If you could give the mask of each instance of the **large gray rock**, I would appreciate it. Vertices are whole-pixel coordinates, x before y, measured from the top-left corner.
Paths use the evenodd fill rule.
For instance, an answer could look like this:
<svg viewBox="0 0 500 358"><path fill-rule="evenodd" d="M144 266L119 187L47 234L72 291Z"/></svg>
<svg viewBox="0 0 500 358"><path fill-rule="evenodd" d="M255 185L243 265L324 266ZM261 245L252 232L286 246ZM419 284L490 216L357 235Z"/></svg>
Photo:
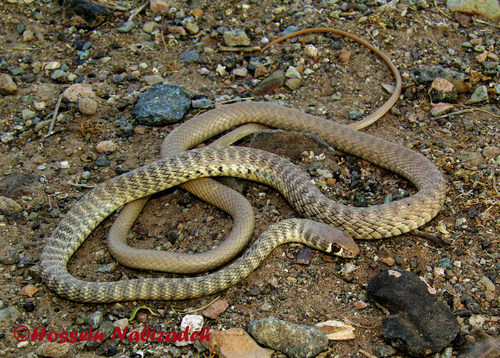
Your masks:
<svg viewBox="0 0 500 358"><path fill-rule="evenodd" d="M147 125L157 126L161 126L173 123L179 122L190 107L191 101L185 94L182 88L178 86L168 85L157 85L142 94L134 107L133 112L139 123Z"/></svg>

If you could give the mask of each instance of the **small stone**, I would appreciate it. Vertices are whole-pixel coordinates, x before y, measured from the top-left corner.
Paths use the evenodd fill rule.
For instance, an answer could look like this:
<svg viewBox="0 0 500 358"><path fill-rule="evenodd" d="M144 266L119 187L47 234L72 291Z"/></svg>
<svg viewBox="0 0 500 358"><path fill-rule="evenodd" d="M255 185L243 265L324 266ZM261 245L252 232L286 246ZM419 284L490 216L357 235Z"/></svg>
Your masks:
<svg viewBox="0 0 500 358"><path fill-rule="evenodd" d="M161 75L155 74L157 75L144 76L143 80L145 81L147 85L152 86L159 84L162 84L164 81L163 77Z"/></svg>
<svg viewBox="0 0 500 358"><path fill-rule="evenodd" d="M102 265L98 268L97 268L96 272L103 273L113 273L116 269L118 265L116 262L112 262L112 263Z"/></svg>
<svg viewBox="0 0 500 358"><path fill-rule="evenodd" d="M72 344L68 343L48 342L43 344L37 348L36 353L38 356L56 358L65 357L68 353Z"/></svg>
<svg viewBox="0 0 500 358"><path fill-rule="evenodd" d="M339 55L339 59L340 63L347 63L349 61L351 54L351 52L349 51L344 51Z"/></svg>
<svg viewBox="0 0 500 358"><path fill-rule="evenodd" d="M127 33L131 31L134 28L135 24L133 21L127 21L123 23L122 26L118 27L116 31L122 33Z"/></svg>
<svg viewBox="0 0 500 358"><path fill-rule="evenodd" d="M110 165L110 161L105 157L104 156L99 158L95 161L96 166L105 167Z"/></svg>
<svg viewBox="0 0 500 358"><path fill-rule="evenodd" d="M66 72L62 70L57 70L52 73L51 78L56 81L61 80L61 81L64 80L65 76L66 76Z"/></svg>
<svg viewBox="0 0 500 358"><path fill-rule="evenodd" d="M22 35L22 41L25 42L30 42L34 40L35 40L35 34L32 29L29 28L25 30Z"/></svg>
<svg viewBox="0 0 500 358"><path fill-rule="evenodd" d="M63 65L59 62L55 61L51 61L46 64L44 68L46 70L50 70L50 71L58 69Z"/></svg>
<svg viewBox="0 0 500 358"><path fill-rule="evenodd" d="M283 353L290 358L308 358L315 357L321 352L327 349L328 345L328 338L325 333L318 328L304 325L300 325L294 324L274 318L267 318L256 321L252 319L248 326L248 331L253 338L259 343L267 347L273 348Z"/></svg>
<svg viewBox="0 0 500 358"><path fill-rule="evenodd" d="M221 77L223 77L226 73L226 66L224 66L220 64L218 64L216 68L216 73Z"/></svg>
<svg viewBox="0 0 500 358"><path fill-rule="evenodd" d="M148 21L150 22L146 22L143 27L143 31L146 33L151 34L154 30L156 23L152 21Z"/></svg>
<svg viewBox="0 0 500 358"><path fill-rule="evenodd" d="M289 67L286 72L285 75L286 78L297 78L301 79L302 78L301 75L297 69L293 66L289 66Z"/></svg>
<svg viewBox="0 0 500 358"><path fill-rule="evenodd" d="M374 355L377 357L382 358L387 358L392 356L396 354L397 352L392 346L386 345L381 346L375 347L374 351Z"/></svg>
<svg viewBox="0 0 500 358"><path fill-rule="evenodd" d="M151 0L150 3L150 10L154 13L158 12L161 13L167 13L170 9L170 5L164 0Z"/></svg>
<svg viewBox="0 0 500 358"><path fill-rule="evenodd" d="M199 30L199 26L195 23L188 23L186 26L186 30L188 34L193 35L198 33L200 29Z"/></svg>
<svg viewBox="0 0 500 358"><path fill-rule="evenodd" d="M1 196L0 197L0 211L3 215L10 216L23 211L23 209L21 205L20 205L12 199L7 197Z"/></svg>
<svg viewBox="0 0 500 358"><path fill-rule="evenodd" d="M433 82L429 91L429 95L434 103L440 102L453 103L457 101L457 90L453 83L443 78L436 78Z"/></svg>
<svg viewBox="0 0 500 358"><path fill-rule="evenodd" d="M353 120L358 120L362 118L362 114L359 111L355 110L351 110L349 113L349 118Z"/></svg>
<svg viewBox="0 0 500 358"><path fill-rule="evenodd" d="M488 277L484 276L483 275L479 281L479 284L483 286L487 291L491 291L492 293L496 289L494 284Z"/></svg>
<svg viewBox="0 0 500 358"><path fill-rule="evenodd" d="M213 106L213 101L209 99L203 98L201 99L193 100L192 103L192 107L195 108L201 109L208 108Z"/></svg>
<svg viewBox="0 0 500 358"><path fill-rule="evenodd" d="M368 305L363 301L358 301L354 303L354 307L359 310L361 310L367 307Z"/></svg>
<svg viewBox="0 0 500 358"><path fill-rule="evenodd" d="M123 318L118 320L117 319L114 323L113 321L113 326L119 328L123 331L127 326L128 328L129 322L128 318Z"/></svg>
<svg viewBox="0 0 500 358"><path fill-rule="evenodd" d="M296 263L304 265L309 265L314 255L310 249L306 246L304 246L299 252L297 255Z"/></svg>
<svg viewBox="0 0 500 358"><path fill-rule="evenodd" d="M218 300L212 304L205 310L202 313L205 317L210 318L215 320L219 318L219 317L229 306L228 302L226 300L222 299Z"/></svg>
<svg viewBox="0 0 500 358"><path fill-rule="evenodd" d="M313 45L311 44L309 44L305 46L304 51L304 55L311 58L315 58L319 57L319 52L317 48Z"/></svg>
<svg viewBox="0 0 500 358"><path fill-rule="evenodd" d="M194 331L201 332L203 328L204 318L199 315L187 315L183 317L180 326L180 331L182 332L186 330L188 331L189 338ZM179 341L175 342L175 346L186 346L193 343L186 336L186 341Z"/></svg>
<svg viewBox="0 0 500 358"><path fill-rule="evenodd" d="M243 67L244 68L238 68L233 70L232 73L236 76L242 77L246 77L248 73L248 69Z"/></svg>
<svg viewBox="0 0 500 358"><path fill-rule="evenodd" d="M92 28L98 26L107 19L111 12L107 8L92 1L86 0L66 0L62 3L63 9L62 17L63 21L63 24L69 26Z"/></svg>
<svg viewBox="0 0 500 358"><path fill-rule="evenodd" d="M90 314L85 317L85 323L88 325L93 327L94 329L98 327L104 319L103 312L101 311L96 311Z"/></svg>
<svg viewBox="0 0 500 358"><path fill-rule="evenodd" d="M271 355L269 351L261 347L241 328L232 328L224 331L210 331L210 341L200 341L204 346L212 350L212 348L220 358L271 358Z"/></svg>
<svg viewBox="0 0 500 358"><path fill-rule="evenodd" d="M395 260L391 257L386 257L388 258L383 258L381 261L386 264L386 265L390 267L394 265L395 264Z"/></svg>
<svg viewBox="0 0 500 358"><path fill-rule="evenodd" d="M499 156L500 154L500 147L485 147L482 152L482 155L486 158L495 158Z"/></svg>
<svg viewBox="0 0 500 358"><path fill-rule="evenodd" d="M203 62L198 52L199 51L193 50L189 51L184 51L181 55L181 62L185 64L196 63L201 63Z"/></svg>
<svg viewBox="0 0 500 358"><path fill-rule="evenodd" d="M290 78L285 82L285 86L291 90L293 91L298 89L301 87L302 81L300 78Z"/></svg>
<svg viewBox="0 0 500 358"><path fill-rule="evenodd" d="M113 141L107 140L106 141L102 141L97 144L96 148L97 152L102 153L115 152L117 148L116 144Z"/></svg>
<svg viewBox="0 0 500 358"><path fill-rule="evenodd" d="M244 30L238 29L234 29L236 30L229 31L225 31L223 35L224 43L225 41L226 46L232 47L241 46L248 46L252 43L251 42Z"/></svg>
<svg viewBox="0 0 500 358"><path fill-rule="evenodd" d="M83 97L78 100L78 105L79 109L82 114L90 116L95 114L97 112L98 104L97 102L92 99L87 97Z"/></svg>
<svg viewBox="0 0 500 358"><path fill-rule="evenodd" d="M465 102L466 105L478 103L485 101L489 100L488 99L487 87L484 85L477 87L476 89L471 96L471 98Z"/></svg>
<svg viewBox="0 0 500 358"><path fill-rule="evenodd" d="M300 29L299 27L291 25L292 26L289 26L284 30L280 33L281 37L291 34L291 33L299 31Z"/></svg>
<svg viewBox="0 0 500 358"><path fill-rule="evenodd" d="M268 94L272 92L276 89L283 86L284 82L285 82L285 78L283 70L277 70L270 75L266 78L251 92L255 95L263 95Z"/></svg>
<svg viewBox="0 0 500 358"><path fill-rule="evenodd" d="M63 98L67 99L71 102L75 102L82 98L86 97L92 99L97 100L97 96L92 89L92 85L88 84L74 84L67 88L62 94Z"/></svg>
<svg viewBox="0 0 500 358"><path fill-rule="evenodd" d="M481 328L484 324L486 321L485 317L484 317L480 315L472 315L469 319L469 323L472 327L477 328Z"/></svg>
<svg viewBox="0 0 500 358"><path fill-rule="evenodd" d="M32 297L38 290L36 286L32 284L29 284L25 286L20 290L20 294L26 296Z"/></svg>
<svg viewBox="0 0 500 358"><path fill-rule="evenodd" d="M444 103L440 102L433 106L431 110L430 109L430 114L434 117L440 116L448 113L452 111L454 107L454 105L448 103Z"/></svg>
<svg viewBox="0 0 500 358"><path fill-rule="evenodd" d="M0 94L7 95L13 95L17 93L17 86L9 75L5 74L0 74Z"/></svg>
<svg viewBox="0 0 500 358"><path fill-rule="evenodd" d="M394 85L384 84L382 84L382 86L387 93L392 94L393 94L396 88Z"/></svg>
<svg viewBox="0 0 500 358"><path fill-rule="evenodd" d="M14 322L19 318L21 314L20 313L15 307L9 307L0 310L0 321L6 321L6 320Z"/></svg>

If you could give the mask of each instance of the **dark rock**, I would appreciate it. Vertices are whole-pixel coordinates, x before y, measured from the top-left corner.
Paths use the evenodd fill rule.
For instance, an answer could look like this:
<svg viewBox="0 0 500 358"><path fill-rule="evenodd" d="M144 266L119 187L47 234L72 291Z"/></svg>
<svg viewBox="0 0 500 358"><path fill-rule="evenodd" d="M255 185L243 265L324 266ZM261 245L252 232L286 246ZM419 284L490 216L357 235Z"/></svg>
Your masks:
<svg viewBox="0 0 500 358"><path fill-rule="evenodd" d="M34 190L34 187L38 184L36 175L31 174L14 173L0 180L0 195L6 196L15 199L23 195L28 194L32 194Z"/></svg>
<svg viewBox="0 0 500 358"><path fill-rule="evenodd" d="M253 320L249 322L248 330L249 334L260 344L277 350L283 353L288 357L293 358L306 358L315 357L321 352L328 348L328 339L325 333L318 328L304 325L299 325L276 319L277 318L270 318L262 319L257 321Z"/></svg>
<svg viewBox="0 0 500 358"><path fill-rule="evenodd" d="M414 73L418 82L421 83L428 83L432 82L436 78L444 78L450 80L465 81L465 74L458 72L450 70L437 66L432 66L434 67L420 68L415 70Z"/></svg>
<svg viewBox="0 0 500 358"><path fill-rule="evenodd" d="M105 167L110 165L110 161L104 156L99 158L95 161L96 166Z"/></svg>
<svg viewBox="0 0 500 358"><path fill-rule="evenodd" d="M479 314L481 310L481 306L480 305L475 299L468 295L465 294L462 296L461 303L465 304L465 305L469 311L470 311L474 314Z"/></svg>
<svg viewBox="0 0 500 358"><path fill-rule="evenodd" d="M15 264L19 262L19 256L17 250L15 250L7 246L0 253L0 264L6 265Z"/></svg>
<svg viewBox="0 0 500 358"><path fill-rule="evenodd" d="M251 71L253 71L258 67L261 65L263 65L266 63L265 59L257 57L251 57L248 62L247 69Z"/></svg>
<svg viewBox="0 0 500 358"><path fill-rule="evenodd" d="M464 348L460 352L459 358L496 358L500 356L500 339L496 338L489 338L480 342L473 342L466 344Z"/></svg>
<svg viewBox="0 0 500 358"><path fill-rule="evenodd" d="M112 315L113 315L119 318L126 318L130 317L130 311L122 305L120 303L116 303L112 308L112 312L111 310Z"/></svg>
<svg viewBox="0 0 500 358"><path fill-rule="evenodd" d="M2 196L0 196L0 212L4 215L10 216L23 211L23 209L21 205L20 205L15 201L10 198Z"/></svg>
<svg viewBox="0 0 500 358"><path fill-rule="evenodd" d="M100 25L110 15L110 11L106 8L91 1L83 0L64 0L63 5L63 11L62 16L64 25L88 28L93 28Z"/></svg>
<svg viewBox="0 0 500 358"><path fill-rule="evenodd" d="M187 97L181 87L170 85L157 85L142 94L134 107L133 112L139 123L147 125L160 126L177 122L181 120L191 104L191 100Z"/></svg>
<svg viewBox="0 0 500 358"><path fill-rule="evenodd" d="M194 63L201 63L203 62L198 52L194 50L190 51L184 51L181 55L181 63L187 64Z"/></svg>
<svg viewBox="0 0 500 358"><path fill-rule="evenodd" d="M429 91L429 95L433 103L438 103L442 102L447 103L455 103L457 100L457 90L455 86L449 81L443 78L436 78L432 83L431 87Z"/></svg>
<svg viewBox="0 0 500 358"><path fill-rule="evenodd" d="M35 264L35 260L28 256L26 256L21 259L20 258L18 265L17 263L17 268L23 268L34 265Z"/></svg>
<svg viewBox="0 0 500 358"><path fill-rule="evenodd" d="M388 310L391 314L383 322L383 338L394 347L414 356L421 357L442 351L458 334L459 329L457 320L447 305L438 298L435 290L413 273L398 269L392 269L383 272L374 277L368 284L367 290L370 298Z"/></svg>
<svg viewBox="0 0 500 358"><path fill-rule="evenodd" d="M285 75L283 70L277 70L270 75L261 82L253 91L253 95L263 95L268 94L272 92L276 89L282 87L285 81Z"/></svg>

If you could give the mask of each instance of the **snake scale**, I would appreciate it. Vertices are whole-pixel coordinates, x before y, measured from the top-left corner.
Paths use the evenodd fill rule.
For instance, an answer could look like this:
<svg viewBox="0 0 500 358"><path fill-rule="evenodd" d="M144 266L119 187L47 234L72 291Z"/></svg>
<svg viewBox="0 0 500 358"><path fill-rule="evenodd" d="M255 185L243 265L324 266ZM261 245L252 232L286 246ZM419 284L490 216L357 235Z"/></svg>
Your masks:
<svg viewBox="0 0 500 358"><path fill-rule="evenodd" d="M146 299L162 299L167 300L192 298L223 290L233 283L240 281L268 253L262 253L260 247L254 246L236 262L221 271L197 278L167 279L161 278L141 279L113 282L86 282L73 277L67 270L67 263L73 254L98 224L118 208L126 203L193 179L212 176L233 176L260 182L279 190L299 214L315 220L340 227L356 239L372 239L385 238L408 232L430 221L441 210L445 197L445 181L439 170L429 159L417 152L397 144L380 139L340 124L275 104L258 102L227 105L205 113L183 124L194 142L201 142L213 135L224 132L236 126L252 122L260 123L270 127L315 134L340 151L356 156L395 173L412 182L418 191L414 196L397 201L366 208L354 208L335 203L323 195L309 180L307 176L286 160L278 156L252 148L230 147L202 148L170 156L112 179L98 186L75 205L62 220L51 235L40 257L42 278L49 288L61 296L80 302L107 302ZM346 243L334 235L335 252L348 257L354 252L350 241ZM297 240L304 242L303 238L316 229L312 223L306 222L303 227L291 231L301 235ZM287 235L274 234L264 235L270 246L281 244ZM172 132L174 140L183 140Z"/></svg>

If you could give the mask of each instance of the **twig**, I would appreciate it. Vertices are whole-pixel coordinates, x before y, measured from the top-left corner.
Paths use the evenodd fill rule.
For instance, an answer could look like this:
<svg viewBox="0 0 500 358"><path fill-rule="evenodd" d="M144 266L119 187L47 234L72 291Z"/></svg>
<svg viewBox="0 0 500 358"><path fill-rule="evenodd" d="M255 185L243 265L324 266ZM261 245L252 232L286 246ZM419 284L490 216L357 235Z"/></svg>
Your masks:
<svg viewBox="0 0 500 358"><path fill-rule="evenodd" d="M194 309L190 309L182 310L177 311L175 307L172 307L173 310L183 314L191 313L199 311L208 307L220 298L220 295L213 300L207 304L199 308Z"/></svg>
<svg viewBox="0 0 500 358"><path fill-rule="evenodd" d="M488 25L493 27L500 28L500 26L498 25L492 24L488 22L477 19L474 19L474 21L482 24Z"/></svg>
<svg viewBox="0 0 500 358"><path fill-rule="evenodd" d="M218 51L231 52L250 52L259 51L261 50L260 47L256 46L252 47L236 47L220 46L219 48L218 46Z"/></svg>
<svg viewBox="0 0 500 358"><path fill-rule="evenodd" d="M369 358L379 358L375 356L361 349L360 348L359 353L360 353L364 355Z"/></svg>
<svg viewBox="0 0 500 358"><path fill-rule="evenodd" d="M225 104L229 103L236 102L243 100L252 100L256 98L252 97L244 98L237 97L239 98L236 98L225 101L214 103L217 104Z"/></svg>
<svg viewBox="0 0 500 358"><path fill-rule="evenodd" d="M127 21L132 21L134 17L138 14L143 10L147 7L146 6L150 3L150 0L147 0L145 3L133 11L133 12L130 16Z"/></svg>
<svg viewBox="0 0 500 358"><path fill-rule="evenodd" d="M68 184L73 186L87 188L92 189L96 187L98 185L92 185L82 184L74 183L71 181L67 181Z"/></svg>
<svg viewBox="0 0 500 358"><path fill-rule="evenodd" d="M56 119L57 119L59 109L61 104L62 98L63 97L62 94L61 94L58 99L56 106L53 113L52 119L50 123L48 134L44 136L47 137L53 134L53 131Z"/></svg>
<svg viewBox="0 0 500 358"><path fill-rule="evenodd" d="M474 111L478 111L486 113L495 117L500 118L500 115L495 114L489 111L482 109L469 106L465 105L455 105L458 107L470 109Z"/></svg>
<svg viewBox="0 0 500 358"><path fill-rule="evenodd" d="M450 19L454 21L456 20L452 17L443 12L437 5L436 0L434 0L434 5L439 12Z"/></svg>
<svg viewBox="0 0 500 358"><path fill-rule="evenodd" d="M431 241L444 248L448 248L450 247L452 242L448 242L434 234L429 233L418 230L413 230L412 233L414 235L425 239Z"/></svg>
<svg viewBox="0 0 500 358"><path fill-rule="evenodd" d="M434 120L437 119L445 118L454 115L456 115L464 113L473 112L473 110L471 109L467 109L458 111L454 112L451 112L447 114L436 117L433 117Z"/></svg>

